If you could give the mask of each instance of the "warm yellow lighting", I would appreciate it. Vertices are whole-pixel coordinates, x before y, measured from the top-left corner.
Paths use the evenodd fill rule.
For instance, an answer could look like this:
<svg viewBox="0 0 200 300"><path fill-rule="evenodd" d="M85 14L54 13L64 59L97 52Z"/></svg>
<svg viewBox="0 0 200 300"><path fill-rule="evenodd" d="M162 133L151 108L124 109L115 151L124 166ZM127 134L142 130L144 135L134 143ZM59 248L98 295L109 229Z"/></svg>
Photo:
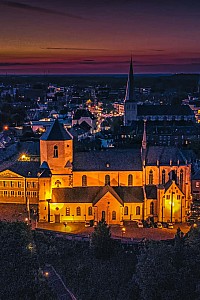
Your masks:
<svg viewBox="0 0 200 300"><path fill-rule="evenodd" d="M122 229L123 234L124 233L126 232L126 228L124 226Z"/></svg>
<svg viewBox="0 0 200 300"><path fill-rule="evenodd" d="M49 275L49 272L45 272L44 275L46 277L50 276Z"/></svg>

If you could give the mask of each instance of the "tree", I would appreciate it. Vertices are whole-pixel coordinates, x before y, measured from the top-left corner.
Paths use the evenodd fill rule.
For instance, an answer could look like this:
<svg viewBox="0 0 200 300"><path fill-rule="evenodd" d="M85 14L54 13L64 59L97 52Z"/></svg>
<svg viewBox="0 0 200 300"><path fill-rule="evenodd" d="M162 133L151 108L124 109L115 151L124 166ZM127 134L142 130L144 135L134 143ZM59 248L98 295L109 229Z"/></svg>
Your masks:
<svg viewBox="0 0 200 300"><path fill-rule="evenodd" d="M91 244L93 249L94 249L95 256L98 258L109 258L113 250L113 243L111 237L110 228L106 223L105 221L99 221L92 234Z"/></svg>

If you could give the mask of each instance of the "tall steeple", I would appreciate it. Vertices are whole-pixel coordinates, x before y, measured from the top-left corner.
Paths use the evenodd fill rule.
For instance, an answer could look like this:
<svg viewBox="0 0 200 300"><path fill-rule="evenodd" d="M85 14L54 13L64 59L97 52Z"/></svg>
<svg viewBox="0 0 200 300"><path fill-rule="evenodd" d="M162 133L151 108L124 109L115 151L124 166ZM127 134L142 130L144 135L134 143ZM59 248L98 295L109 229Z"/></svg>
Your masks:
<svg viewBox="0 0 200 300"><path fill-rule="evenodd" d="M131 101L131 102L135 100L133 100L134 98L134 83L133 72L132 57L131 58L129 72L129 74L127 84L126 90L125 101Z"/></svg>
<svg viewBox="0 0 200 300"><path fill-rule="evenodd" d="M124 101L124 125L127 126L131 126L133 121L136 121L137 119L137 103L134 98L134 84L133 71L132 56L131 58L129 70L128 80L127 82L126 93Z"/></svg>

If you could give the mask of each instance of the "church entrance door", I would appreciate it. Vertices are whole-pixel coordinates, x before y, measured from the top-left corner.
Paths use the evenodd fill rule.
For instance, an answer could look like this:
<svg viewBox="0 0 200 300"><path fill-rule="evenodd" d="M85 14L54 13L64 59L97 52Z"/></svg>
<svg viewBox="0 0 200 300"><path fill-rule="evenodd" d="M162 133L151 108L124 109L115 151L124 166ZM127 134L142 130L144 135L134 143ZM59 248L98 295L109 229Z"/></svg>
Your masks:
<svg viewBox="0 0 200 300"><path fill-rule="evenodd" d="M105 211L102 211L102 221L105 221L106 219L105 220L106 216Z"/></svg>
<svg viewBox="0 0 200 300"><path fill-rule="evenodd" d="M55 223L60 223L60 214L55 214Z"/></svg>

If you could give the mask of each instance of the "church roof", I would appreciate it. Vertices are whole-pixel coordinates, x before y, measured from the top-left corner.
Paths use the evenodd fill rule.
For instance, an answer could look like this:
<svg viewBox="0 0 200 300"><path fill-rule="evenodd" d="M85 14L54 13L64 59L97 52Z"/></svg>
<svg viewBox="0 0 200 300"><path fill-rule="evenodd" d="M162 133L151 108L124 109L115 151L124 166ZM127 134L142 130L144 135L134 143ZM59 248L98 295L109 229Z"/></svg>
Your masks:
<svg viewBox="0 0 200 300"><path fill-rule="evenodd" d="M106 150L100 151L80 152L74 153L74 157L73 168L74 171L108 171L106 172L113 171L141 171L142 169L141 154L140 149L110 149Z"/></svg>
<svg viewBox="0 0 200 300"><path fill-rule="evenodd" d="M190 107L186 105L138 105L137 108L137 115L140 116L146 116L150 115L159 116L169 116L167 115L174 116L190 116L190 115L194 116L194 114Z"/></svg>
<svg viewBox="0 0 200 300"><path fill-rule="evenodd" d="M118 187L113 187L113 188L120 197L124 202L125 203L142 203L144 201L144 197L143 188L139 186L128 187L126 186L121 187L116 186Z"/></svg>
<svg viewBox="0 0 200 300"><path fill-rule="evenodd" d="M147 199L157 199L157 189L156 185L146 185L145 187L145 191Z"/></svg>
<svg viewBox="0 0 200 300"><path fill-rule="evenodd" d="M170 165L170 160L172 165L183 165L187 164L186 159L181 151L181 150L174 146L150 146L148 147L147 148L146 155L146 159L145 161L146 165L157 165L157 161L159 164L160 165Z"/></svg>
<svg viewBox="0 0 200 300"><path fill-rule="evenodd" d="M13 163L12 162L9 166L2 168L0 168L0 171L9 170L20 175L24 177L37 178L39 169L40 163L35 161L17 161Z"/></svg>
<svg viewBox="0 0 200 300"><path fill-rule="evenodd" d="M42 135L41 140L52 141L56 141L71 140L72 138L72 137L68 132L58 120L57 118L48 130Z"/></svg>
<svg viewBox="0 0 200 300"><path fill-rule="evenodd" d="M93 202L93 206L94 205L108 192L110 192L119 202L120 203L123 205L123 201L122 200L118 194L115 190L114 187L112 187L108 185L104 186L100 189L100 190L98 194L96 196Z"/></svg>
<svg viewBox="0 0 200 300"><path fill-rule="evenodd" d="M144 199L143 191L142 187L117 187L104 186L100 187L84 187L62 188L56 188L52 189L52 198L51 203L90 203L94 206L108 191L123 205L125 203L142 203Z"/></svg>

